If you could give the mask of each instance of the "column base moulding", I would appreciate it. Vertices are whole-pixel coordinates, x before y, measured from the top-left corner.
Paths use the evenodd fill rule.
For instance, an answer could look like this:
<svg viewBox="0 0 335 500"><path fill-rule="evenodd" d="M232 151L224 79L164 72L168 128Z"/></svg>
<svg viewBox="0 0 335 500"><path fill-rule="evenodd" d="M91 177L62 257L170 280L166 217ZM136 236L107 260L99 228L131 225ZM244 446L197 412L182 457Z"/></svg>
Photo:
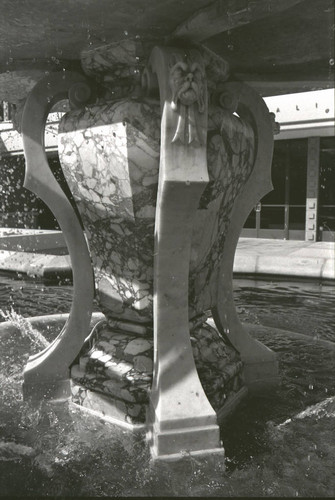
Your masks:
<svg viewBox="0 0 335 500"><path fill-rule="evenodd" d="M119 427L130 432L137 433L145 433L147 430L147 426L145 422L139 422L135 419L131 417L124 406L124 402L118 400L85 388L72 382L71 386L72 394L71 404L77 408L105 421L118 426Z"/></svg>
<svg viewBox="0 0 335 500"><path fill-rule="evenodd" d="M153 368L153 342L151 329L148 325L148 333L137 336L132 332L113 328L114 322L110 320L97 323L71 370L72 386L72 400L81 406L98 412L101 417L106 416L116 420L121 425L132 426L134 429L145 424L151 391ZM227 345L216 329L204 321L190 322L190 338L197 371L203 388L215 412L228 416L247 393L244 389L243 374L243 364L238 354L231 346ZM176 427L180 428L177 421Z"/></svg>
<svg viewBox="0 0 335 500"><path fill-rule="evenodd" d="M123 401L113 398L86 388L77 384L71 380L71 403L76 407L108 422L130 431L135 432L143 432L148 429L148 425L145 421L141 422L137 419L133 417L127 412ZM245 400L250 394L248 387L243 387L235 394L229 397L221 408L216 411L218 425L220 425L227 421L236 410L243 400Z"/></svg>
<svg viewBox="0 0 335 500"><path fill-rule="evenodd" d="M156 423L150 429L147 436L151 452L152 458L169 459L178 459L188 455L206 455L220 452L224 457L224 450L220 445L220 430L218 425L193 426L187 427L182 426L178 429L166 430L162 431ZM149 420L153 421L154 417L152 415ZM155 411L150 408L149 413Z"/></svg>
<svg viewBox="0 0 335 500"><path fill-rule="evenodd" d="M220 457L223 462L225 458L225 452L224 448L214 448L209 450L188 451L184 450L178 453L171 454L165 455L155 455L155 450L151 448L152 459L156 461L174 462L189 458L201 458L206 459L210 458L214 456L216 460Z"/></svg>

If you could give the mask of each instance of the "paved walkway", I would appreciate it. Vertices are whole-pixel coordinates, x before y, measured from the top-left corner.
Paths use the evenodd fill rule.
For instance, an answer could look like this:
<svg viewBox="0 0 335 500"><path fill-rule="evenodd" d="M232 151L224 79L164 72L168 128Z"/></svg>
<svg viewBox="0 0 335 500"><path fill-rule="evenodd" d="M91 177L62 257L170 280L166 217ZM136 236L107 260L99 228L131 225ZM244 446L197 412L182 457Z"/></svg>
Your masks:
<svg viewBox="0 0 335 500"><path fill-rule="evenodd" d="M234 264L234 273L249 274L274 275L335 280L335 242L321 242L313 243L302 241L291 241L267 239L240 238L237 248ZM66 253L64 241L60 232L54 231L15 230L0 229L0 271L8 271L27 274L31 276L50 277L57 275L63 276L71 274L71 266L69 257Z"/></svg>

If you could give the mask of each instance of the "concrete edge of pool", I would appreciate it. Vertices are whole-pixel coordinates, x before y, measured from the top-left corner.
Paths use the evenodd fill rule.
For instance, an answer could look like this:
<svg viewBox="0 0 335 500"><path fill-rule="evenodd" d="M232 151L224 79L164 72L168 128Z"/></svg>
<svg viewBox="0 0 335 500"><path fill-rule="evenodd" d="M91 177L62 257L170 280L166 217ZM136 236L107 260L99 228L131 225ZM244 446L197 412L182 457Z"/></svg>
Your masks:
<svg viewBox="0 0 335 500"><path fill-rule="evenodd" d="M233 270L235 274L262 275L267 276L271 275L327 280L335 280L335 242L314 242L248 238L240 238L236 250ZM41 278L66 277L71 277L72 273L70 258L66 250L66 245L62 233L58 231L30 230L11 229L3 228L0 232L0 271L24 274L28 276Z"/></svg>

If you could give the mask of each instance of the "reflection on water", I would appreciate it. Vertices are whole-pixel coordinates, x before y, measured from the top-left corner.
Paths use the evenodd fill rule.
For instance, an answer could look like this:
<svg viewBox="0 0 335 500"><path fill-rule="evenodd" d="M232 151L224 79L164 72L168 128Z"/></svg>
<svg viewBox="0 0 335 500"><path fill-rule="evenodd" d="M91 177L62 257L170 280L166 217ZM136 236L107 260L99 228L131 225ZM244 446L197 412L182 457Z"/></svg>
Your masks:
<svg viewBox="0 0 335 500"><path fill-rule="evenodd" d="M236 279L234 283L234 295L236 306L242 321L280 328L304 334L309 336L335 341L335 287L334 283L301 282L275 281Z"/></svg>
<svg viewBox="0 0 335 500"><path fill-rule="evenodd" d="M235 279L234 284L234 294L235 302L241 322L259 324L270 328L256 334L258 339L278 354L280 381L278 389L271 394L265 394L250 401L236 413L235 418L228 423L221 432L227 453L231 458L230 467L240 466L261 453L268 452L273 443L269 438L269 421L278 424L295 415L309 406L317 403L335 394L335 350L314 343L312 339L324 339L335 343L335 287L333 283L301 282L290 282L282 280L268 280ZM307 336L306 338L292 335L288 332L296 332ZM271 330L271 327L288 331ZM313 342L307 341L309 336Z"/></svg>
<svg viewBox="0 0 335 500"><path fill-rule="evenodd" d="M320 284L316 282L299 282L255 280L249 279L235 279L234 284L234 296L237 310L242 321L257 324L279 328L292 331L319 338L335 341L335 285L326 283ZM19 314L25 317L47 314L69 312L72 299L72 286L68 285L47 284L36 280L26 281L22 279L13 279L7 276L0 276L0 309L7 309L11 307Z"/></svg>
<svg viewBox="0 0 335 500"><path fill-rule="evenodd" d="M72 286L60 286L56 284L48 284L34 280L26 281L22 279L13 279L7 276L0 276L0 309L7 310L12 309L17 313L24 317L28 317L69 312L72 300ZM0 316L0 321L4 320Z"/></svg>

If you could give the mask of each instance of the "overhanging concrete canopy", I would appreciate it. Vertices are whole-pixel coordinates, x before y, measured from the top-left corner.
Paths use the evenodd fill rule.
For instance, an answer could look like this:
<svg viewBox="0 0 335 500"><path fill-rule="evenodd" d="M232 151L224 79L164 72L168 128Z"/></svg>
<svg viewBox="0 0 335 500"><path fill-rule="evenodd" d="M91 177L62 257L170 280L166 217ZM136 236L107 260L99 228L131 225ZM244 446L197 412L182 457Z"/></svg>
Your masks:
<svg viewBox="0 0 335 500"><path fill-rule="evenodd" d="M253 85L264 95L312 90L332 87L334 82L334 0L218 0L210 2L203 0L97 0L1 0L0 37L0 99L15 103L24 98L35 82L48 71L79 68L80 52L87 47L124 39L135 39L149 46L159 43L180 41L201 43L227 60L234 74Z"/></svg>

